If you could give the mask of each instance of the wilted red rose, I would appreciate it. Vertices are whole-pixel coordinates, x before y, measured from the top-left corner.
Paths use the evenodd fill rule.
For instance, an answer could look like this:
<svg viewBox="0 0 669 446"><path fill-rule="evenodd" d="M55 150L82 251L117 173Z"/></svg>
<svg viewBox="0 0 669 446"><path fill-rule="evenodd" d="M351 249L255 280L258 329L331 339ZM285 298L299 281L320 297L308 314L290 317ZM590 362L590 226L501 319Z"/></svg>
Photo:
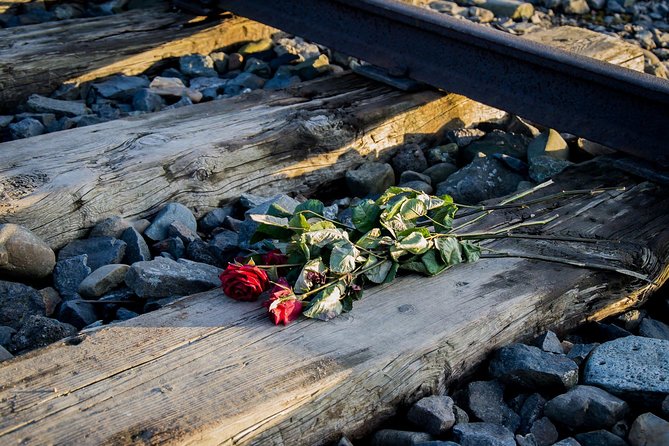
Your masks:
<svg viewBox="0 0 669 446"><path fill-rule="evenodd" d="M270 292L270 299L263 304L268 308L272 321L277 325L280 323L287 325L298 318L302 311L302 302L297 299L291 288L285 278L280 278L277 283Z"/></svg>
<svg viewBox="0 0 669 446"><path fill-rule="evenodd" d="M225 294L234 299L242 301L255 301L259 295L269 287L269 280L267 274L259 268L253 265L247 265L229 264L225 271L219 275Z"/></svg>
<svg viewBox="0 0 669 446"><path fill-rule="evenodd" d="M264 265L279 265L286 264L289 258L279 250L275 249L261 256L261 259Z"/></svg>

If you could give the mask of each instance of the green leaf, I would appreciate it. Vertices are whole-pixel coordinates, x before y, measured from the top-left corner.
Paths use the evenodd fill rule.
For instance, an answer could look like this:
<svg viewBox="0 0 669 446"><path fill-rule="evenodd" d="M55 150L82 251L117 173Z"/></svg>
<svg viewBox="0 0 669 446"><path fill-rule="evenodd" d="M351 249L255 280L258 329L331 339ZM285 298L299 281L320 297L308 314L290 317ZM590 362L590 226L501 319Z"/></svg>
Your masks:
<svg viewBox="0 0 669 446"><path fill-rule="evenodd" d="M428 275L428 272L425 266L421 261L417 261L413 260L414 261L411 261L400 264L400 269L414 272L422 274Z"/></svg>
<svg viewBox="0 0 669 446"><path fill-rule="evenodd" d="M333 245L330 260L330 270L335 273L341 274L350 273L355 269L356 259L358 257L359 253L358 249L349 241L340 240Z"/></svg>
<svg viewBox="0 0 669 446"><path fill-rule="evenodd" d="M300 232L293 228L301 228L306 231L309 231L311 228L311 226L304 215L305 214L295 214L289 221L289 226L295 231Z"/></svg>
<svg viewBox="0 0 669 446"><path fill-rule="evenodd" d="M427 214L427 207L424 201L417 198L405 200L400 209L400 214L404 220L413 220L417 218L421 217Z"/></svg>
<svg viewBox="0 0 669 446"><path fill-rule="evenodd" d="M447 267L440 260L440 256L437 255L437 250L433 249L425 253L421 258L421 262L424 266L426 270L426 274L431 275L436 275L442 271Z"/></svg>
<svg viewBox="0 0 669 446"><path fill-rule="evenodd" d="M427 251L430 247L430 243L421 232L413 232L406 236L402 238L396 243L396 247L400 249L404 250L412 254L421 254Z"/></svg>
<svg viewBox="0 0 669 446"><path fill-rule="evenodd" d="M379 206L383 205L387 203L398 195L403 194L415 194L416 192L415 190L408 188L400 187L396 186L392 186L386 190L376 202Z"/></svg>
<svg viewBox="0 0 669 446"><path fill-rule="evenodd" d="M280 217L284 217L288 218L292 217L293 213L290 212L276 203L272 203L269 207L267 212L266 214L271 216Z"/></svg>
<svg viewBox="0 0 669 446"><path fill-rule="evenodd" d="M323 215L324 205L321 201L314 199L309 199L302 203L301 203L296 207L294 212L295 214L303 212L307 218L315 216L314 214Z"/></svg>
<svg viewBox="0 0 669 446"><path fill-rule="evenodd" d="M307 292L312 289L313 285L312 281L307 278L309 272L314 272L319 274L323 274L326 270L326 266L320 258L316 258L308 261L304 266L301 271L295 283L294 288L294 292L297 294L302 294Z"/></svg>
<svg viewBox="0 0 669 446"><path fill-rule="evenodd" d="M331 228L307 232L302 235L304 238L304 242L310 247L314 246L322 248L323 247L332 244L337 241L342 240L348 241L348 234L344 231L340 229Z"/></svg>
<svg viewBox="0 0 669 446"><path fill-rule="evenodd" d="M398 262L393 262L393 264L385 279L383 283L388 283L392 282L395 278L400 265Z"/></svg>
<svg viewBox="0 0 669 446"><path fill-rule="evenodd" d="M463 241L459 243L466 262L474 262L480 259L481 254L481 250L480 246L469 241Z"/></svg>
<svg viewBox="0 0 669 446"><path fill-rule="evenodd" d="M405 221L399 215L394 218L390 220L386 221L381 221L382 226L383 226L394 236L399 233L413 227L413 224Z"/></svg>
<svg viewBox="0 0 669 446"><path fill-rule="evenodd" d="M363 269L372 268L364 273L364 276L372 282L378 284L383 283L393 265L393 262L386 260L381 260L375 257L371 256L364 265Z"/></svg>
<svg viewBox="0 0 669 446"><path fill-rule="evenodd" d="M430 217L434 220L435 224L435 230L440 231L447 231L451 229L453 224L453 220L456 213L458 209L457 206L451 203L445 203L440 207L430 212Z"/></svg>
<svg viewBox="0 0 669 446"><path fill-rule="evenodd" d="M391 199L387 204L385 210L381 213L380 218L380 222L387 222L393 219L396 215L400 213L402 206L408 199L406 196L396 196Z"/></svg>
<svg viewBox="0 0 669 446"><path fill-rule="evenodd" d="M415 232L422 234L425 238L429 238L431 235L430 230L424 227L414 227L416 228L411 228L403 231L397 234L400 239L409 235Z"/></svg>
<svg viewBox="0 0 669 446"><path fill-rule="evenodd" d="M435 244L436 247L439 251L441 257L447 266L450 266L461 263L463 261L460 249L460 244L455 237L441 237L436 239Z"/></svg>
<svg viewBox="0 0 669 446"><path fill-rule="evenodd" d="M329 286L317 294L308 305L303 315L310 318L318 319L327 321L339 315L343 310L343 306L341 300L344 294L344 286L340 283Z"/></svg>
<svg viewBox="0 0 669 446"><path fill-rule="evenodd" d="M257 214L248 215L251 219L259 224L256 229L256 233L261 233L275 239L284 240L289 239L292 234L292 230L288 229L289 225L288 219L284 217L278 217L269 215Z"/></svg>
<svg viewBox="0 0 669 446"><path fill-rule="evenodd" d="M352 221L355 228L362 232L366 232L369 231L377 225L378 218L381 215L382 209L371 200L364 200L352 208Z"/></svg>
<svg viewBox="0 0 669 446"><path fill-rule="evenodd" d="M336 225L332 222L323 220L324 221L319 221L311 225L310 231L315 231L325 229L336 229Z"/></svg>
<svg viewBox="0 0 669 446"><path fill-rule="evenodd" d="M382 243L381 234L381 230L378 228L373 228L362 236L356 243L360 247L364 249L374 249L378 247Z"/></svg>

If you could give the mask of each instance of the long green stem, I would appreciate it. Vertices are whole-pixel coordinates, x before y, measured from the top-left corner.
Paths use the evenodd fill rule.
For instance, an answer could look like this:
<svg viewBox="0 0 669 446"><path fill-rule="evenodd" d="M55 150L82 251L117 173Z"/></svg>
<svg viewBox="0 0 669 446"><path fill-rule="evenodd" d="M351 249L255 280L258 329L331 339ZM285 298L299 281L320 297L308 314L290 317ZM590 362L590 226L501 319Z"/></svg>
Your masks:
<svg viewBox="0 0 669 446"><path fill-rule="evenodd" d="M346 276L345 274L344 276L340 277L334 281L325 284L320 287L298 295L297 296L300 300L304 300L305 297L312 295L321 291L335 284L344 280ZM378 263L376 263L368 268L359 269L363 267L359 267L356 271L355 269L351 274L357 276L377 267L378 267Z"/></svg>
<svg viewBox="0 0 669 446"><path fill-rule="evenodd" d="M509 226L495 231L481 232L475 232L463 234L459 234L451 233L446 235L454 236L458 238L485 238L489 236L495 236L510 231L524 227L527 227L541 225L545 225L553 221L559 217L559 215L555 215L543 220L524 222Z"/></svg>

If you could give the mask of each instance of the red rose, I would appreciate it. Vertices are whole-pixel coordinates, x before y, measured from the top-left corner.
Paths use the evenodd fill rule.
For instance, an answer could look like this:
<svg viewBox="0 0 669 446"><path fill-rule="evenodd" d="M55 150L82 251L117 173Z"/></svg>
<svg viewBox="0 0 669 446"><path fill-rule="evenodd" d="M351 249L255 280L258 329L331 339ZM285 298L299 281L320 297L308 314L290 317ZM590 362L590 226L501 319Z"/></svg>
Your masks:
<svg viewBox="0 0 669 446"><path fill-rule="evenodd" d="M245 301L255 301L259 295L269 287L269 280L267 275L264 271L257 267L252 265L246 265L228 264L228 268L219 275L223 289L226 295L236 300Z"/></svg>
<svg viewBox="0 0 669 446"><path fill-rule="evenodd" d="M280 323L287 325L298 318L302 311L302 302L297 299L291 288L285 278L281 278L271 291L269 300L263 304L268 308L272 321L277 325Z"/></svg>
<svg viewBox="0 0 669 446"><path fill-rule="evenodd" d="M289 258L279 250L275 249L261 256L262 264L265 265L279 265L286 264Z"/></svg>

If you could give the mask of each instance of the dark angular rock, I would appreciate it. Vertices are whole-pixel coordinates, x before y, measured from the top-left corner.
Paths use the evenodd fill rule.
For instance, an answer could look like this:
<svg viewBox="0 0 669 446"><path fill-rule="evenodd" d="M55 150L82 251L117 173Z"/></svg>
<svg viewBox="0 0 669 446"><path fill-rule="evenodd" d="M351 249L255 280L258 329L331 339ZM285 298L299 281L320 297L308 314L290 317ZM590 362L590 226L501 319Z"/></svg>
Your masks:
<svg viewBox="0 0 669 446"><path fill-rule="evenodd" d="M463 168L449 176L446 180L438 184L436 188L437 195L447 194L452 196L456 202L467 204L474 204L492 198L500 197L515 191L519 182L524 179L521 175L508 169L502 161L489 157L479 157Z"/></svg>
<svg viewBox="0 0 669 446"><path fill-rule="evenodd" d="M545 414L553 420L573 428L595 429L609 428L626 415L629 409L627 403L619 398L599 388L586 385L577 385L566 393L558 396L549 401L545 407Z"/></svg>
<svg viewBox="0 0 669 446"><path fill-rule="evenodd" d="M256 214L263 215L268 213L271 208L283 210L292 213L299 204L299 202L284 194L280 194L273 197L259 205L245 212L245 220L239 229L239 246L246 246L250 241L258 226L258 223L254 222L250 216Z"/></svg>
<svg viewBox="0 0 669 446"><path fill-rule="evenodd" d="M454 164L446 162L442 162L444 163L439 163L432 166L423 171L423 174L429 176L431 180L431 184L435 185L444 181L451 175L459 169Z"/></svg>
<svg viewBox="0 0 669 446"><path fill-rule="evenodd" d="M94 226L89 235L89 237L111 237L120 239L124 231L132 226L130 222L119 216L111 216L100 221Z"/></svg>
<svg viewBox="0 0 669 446"><path fill-rule="evenodd" d="M139 262L132 265L126 276L126 283L139 297L165 297L177 295L186 295L208 290L220 286L219 276L222 270L213 266L182 259L175 261L163 258L157 258L153 261Z"/></svg>
<svg viewBox="0 0 669 446"><path fill-rule="evenodd" d="M126 248L124 258L124 263L130 265L136 262L151 260L151 254L148 246L143 236L133 227L130 227L123 231L120 239L126 243Z"/></svg>
<svg viewBox="0 0 669 446"><path fill-rule="evenodd" d="M179 68L181 72L190 77L197 77L201 76L212 77L218 75L214 67L214 62L211 57L199 54L191 54L193 55L182 56L179 60Z"/></svg>
<svg viewBox="0 0 669 446"><path fill-rule="evenodd" d="M663 401L661 405L661 409L664 416L668 418L669 418L669 395L667 395L667 396Z"/></svg>
<svg viewBox="0 0 669 446"><path fill-rule="evenodd" d="M9 344L13 335L17 332L16 331L15 329L11 327L2 325L4 326L0 326L0 346L2 346L7 347Z"/></svg>
<svg viewBox="0 0 669 446"><path fill-rule="evenodd" d="M447 136L449 140L461 147L467 146L474 141L478 140L485 136L485 132L479 129L459 128L447 132Z"/></svg>
<svg viewBox="0 0 669 446"><path fill-rule="evenodd" d="M174 221L169 225L167 229L167 233L168 237L173 237L178 238L186 245L191 242L195 240L200 238L196 232L179 221Z"/></svg>
<svg viewBox="0 0 669 446"><path fill-rule="evenodd" d="M433 435L442 435L448 432L455 423L455 416L453 412L453 400L447 396L430 396L421 399L412 406L407 415L409 420L423 431Z"/></svg>
<svg viewBox="0 0 669 446"><path fill-rule="evenodd" d="M0 325L8 326L16 330L20 329L22 323L22 319L31 315L45 316L46 312L44 303L41 296L38 291L24 284L5 281L0 281Z"/></svg>
<svg viewBox="0 0 669 446"><path fill-rule="evenodd" d="M225 218L231 215L233 210L231 206L223 208L216 208L209 212L203 217L199 221L199 226L202 231L208 233L219 227L223 225Z"/></svg>
<svg viewBox="0 0 669 446"><path fill-rule="evenodd" d="M524 435L518 434L515 437L518 446L538 446L538 444L533 434L529 433Z"/></svg>
<svg viewBox="0 0 669 446"><path fill-rule="evenodd" d="M639 335L641 336L669 341L669 325L657 320L651 319L647 317L641 321L639 328Z"/></svg>
<svg viewBox="0 0 669 446"><path fill-rule="evenodd" d="M535 421L536 421L542 417L544 413L544 407L546 403L546 399L538 393L535 393L528 396L523 403L519 411L521 421L518 430L522 434L526 434L531 432L531 428Z"/></svg>
<svg viewBox="0 0 669 446"><path fill-rule="evenodd" d="M120 321L123 321L131 319L139 316L139 314L133 311L129 310L125 308L119 308L116 313L116 319Z"/></svg>
<svg viewBox="0 0 669 446"><path fill-rule="evenodd" d="M263 87L266 90L277 90L286 89L295 85L300 84L301 80L299 76L291 75L287 73L278 73L265 83Z"/></svg>
<svg viewBox="0 0 669 446"><path fill-rule="evenodd" d="M245 73L241 73L229 82L228 86L237 86L243 88L248 88L252 90L263 88L266 82L266 80L256 74L244 72ZM229 92L226 86L226 94Z"/></svg>
<svg viewBox="0 0 669 446"><path fill-rule="evenodd" d="M547 331L547 332L535 339L532 344L537 347L538 347L544 351L552 353L563 354L564 350L556 334L551 331Z"/></svg>
<svg viewBox="0 0 669 446"><path fill-rule="evenodd" d="M80 255L84 254L88 255L87 264L93 271L104 265L120 263L125 253L126 243L113 237L93 237L93 238L74 240L59 251L58 256L58 261L63 260Z"/></svg>
<svg viewBox="0 0 669 446"><path fill-rule="evenodd" d="M426 433L395 430L389 429L383 429L374 434L371 444L374 446L414 446L419 443L433 440L432 436Z"/></svg>
<svg viewBox="0 0 669 446"><path fill-rule="evenodd" d="M590 432L576 434L574 437L582 446L627 446L627 442L615 435L605 430L599 430Z"/></svg>
<svg viewBox="0 0 669 446"><path fill-rule="evenodd" d="M616 322L623 327L626 331L632 331L636 330L639 326L643 318L647 317L647 312L644 310L634 309L626 312L620 315L616 318Z"/></svg>
<svg viewBox="0 0 669 446"><path fill-rule="evenodd" d="M427 194L432 194L433 190L432 186L428 183L421 181L409 181L404 183L400 183L398 186L412 189L423 192Z"/></svg>
<svg viewBox="0 0 669 446"><path fill-rule="evenodd" d="M599 342L604 342L633 335L632 333L614 324L595 322L589 324L584 328L589 337L596 339Z"/></svg>
<svg viewBox="0 0 669 446"><path fill-rule="evenodd" d="M89 113L90 111L83 103L79 102L62 100L45 97L37 94L32 94L27 101L27 106L35 112L60 114L58 115L74 116L83 115Z"/></svg>
<svg viewBox="0 0 669 446"><path fill-rule="evenodd" d="M272 75L272 69L268 63L256 58L252 57L247 59L244 68L244 72L252 73L264 78L269 79Z"/></svg>
<svg viewBox="0 0 669 446"><path fill-rule="evenodd" d="M214 253L212 247L207 243L201 240L196 240L188 245L186 253L187 259L197 262L212 265L217 267L221 267L225 264L219 260Z"/></svg>
<svg viewBox="0 0 669 446"><path fill-rule="evenodd" d="M466 399L466 405L469 413L479 420L490 423L500 424L503 425L513 432L517 430L520 423L520 417L507 406L503 399L504 395L504 386L498 381L476 381L471 383L467 386Z"/></svg>
<svg viewBox="0 0 669 446"><path fill-rule="evenodd" d="M239 250L239 235L233 231L223 229L215 234L212 238L209 243L211 250L221 262L228 262Z"/></svg>
<svg viewBox="0 0 669 446"><path fill-rule="evenodd" d="M2 346L0 346L0 362L6 361L11 359L15 357L14 356Z"/></svg>
<svg viewBox="0 0 669 446"><path fill-rule="evenodd" d="M496 351L493 355L489 368L491 375L506 383L533 389L568 389L574 386L578 380L578 366L565 356L545 352L535 347L518 344L511 344Z"/></svg>
<svg viewBox="0 0 669 446"><path fill-rule="evenodd" d="M535 421L530 428L530 433L533 435L538 446L549 446L558 440L559 436L556 427L546 416Z"/></svg>
<svg viewBox="0 0 669 446"><path fill-rule="evenodd" d="M17 333L13 336L9 349L12 353L43 347L69 336L73 336L77 333L77 329L72 325L58 321L58 320L36 315L30 315L25 318L21 327Z"/></svg>
<svg viewBox="0 0 669 446"><path fill-rule="evenodd" d="M628 440L632 446L664 446L669 445L669 422L651 413L644 413L635 419L630 429Z"/></svg>
<svg viewBox="0 0 669 446"><path fill-rule="evenodd" d="M421 173L413 171L408 170L403 172L400 176L399 183L405 183L413 181L419 181L430 184L432 180L428 175Z"/></svg>
<svg viewBox="0 0 669 446"><path fill-rule="evenodd" d="M46 316L51 317L54 313L58 305L62 300L60 295L54 288L49 287L38 290L41 296L45 305Z"/></svg>
<svg viewBox="0 0 669 446"><path fill-rule="evenodd" d="M355 195L363 197L365 196L383 193L387 188L395 184L395 175L393 169L388 163L368 162L359 166L357 169L346 172L346 183L350 192Z"/></svg>
<svg viewBox="0 0 669 446"><path fill-rule="evenodd" d="M610 432L614 434L623 439L627 438L630 428L629 424L624 420L622 420L617 422L610 428Z"/></svg>
<svg viewBox="0 0 669 446"><path fill-rule="evenodd" d="M543 182L551 178L573 164L573 162L555 159L547 156L540 156L535 158L534 158L530 164L529 171L529 175L532 180L539 183Z"/></svg>
<svg viewBox="0 0 669 446"><path fill-rule="evenodd" d="M497 424L481 422L460 424L454 426L453 431L454 440L462 446L516 446L515 438L513 433L503 426Z"/></svg>
<svg viewBox="0 0 669 446"><path fill-rule="evenodd" d="M118 287L124 283L125 276L130 266L123 264L111 264L102 266L94 271L81 282L78 290L79 294L87 298L93 299L98 298Z"/></svg>
<svg viewBox="0 0 669 446"><path fill-rule="evenodd" d="M58 314L58 319L63 322L73 325L78 329L80 329L94 322L98 319L93 306L78 299L73 299L62 302Z"/></svg>
<svg viewBox="0 0 669 446"><path fill-rule="evenodd" d="M572 437L568 437L558 442L553 444L553 446L582 446L580 443L573 438Z"/></svg>
<svg viewBox="0 0 669 446"><path fill-rule="evenodd" d="M455 423L458 424L469 423L469 416L465 410L456 405L453 405L453 411L455 418Z"/></svg>
<svg viewBox="0 0 669 446"><path fill-rule="evenodd" d="M9 129L12 139L19 139L26 138L43 134L46 130L45 126L41 122L36 119L32 118L25 118L15 123L9 124Z"/></svg>
<svg viewBox="0 0 669 446"><path fill-rule="evenodd" d="M169 203L157 214L152 223L145 231L144 235L152 240L157 241L164 240L167 236L167 231L170 224L175 221L179 221L194 232L197 230L197 222L191 211L186 207L178 203Z"/></svg>
<svg viewBox="0 0 669 446"><path fill-rule="evenodd" d="M392 165L396 173L400 174L406 171L422 172L427 169L428 166L427 161L421 147L416 144L407 144L399 150L399 152L392 158Z"/></svg>
<svg viewBox="0 0 669 446"><path fill-rule="evenodd" d="M600 344L596 343L592 343L590 344L574 344L571 349L567 355L567 357L571 359L579 365L581 365L587 358L594 348L595 348Z"/></svg>
<svg viewBox="0 0 669 446"><path fill-rule="evenodd" d="M153 247L154 251L162 254L165 253L169 254L170 258L177 259L184 257L186 250L184 243L180 238L170 237L154 244Z"/></svg>
<svg viewBox="0 0 669 446"><path fill-rule="evenodd" d="M53 275L54 287L60 294L63 298L67 299L76 295L80 284L92 271L87 262L88 254L81 254L58 261L55 266Z"/></svg>
<svg viewBox="0 0 669 446"><path fill-rule="evenodd" d="M134 109L139 111L152 112L160 111L165 105L165 103L162 97L156 93L147 88L138 90L133 96L132 103Z"/></svg>
<svg viewBox="0 0 669 446"><path fill-rule="evenodd" d="M52 249L41 239L24 227L14 224L0 224L0 274L12 279L31 278L43 278L52 273L55 263L55 255Z"/></svg>
<svg viewBox="0 0 669 446"><path fill-rule="evenodd" d="M430 166L440 163L445 163L443 162L454 164L457 162L458 147L457 144L451 143L444 145L435 147L427 150L426 154L426 158Z"/></svg>
<svg viewBox="0 0 669 446"><path fill-rule="evenodd" d="M529 139L523 135L509 133L498 130L494 130L480 139L472 142L459 150L460 161L464 164L467 164L478 158L478 154L482 153L487 156L496 153L508 155L521 160L527 159L527 147L529 143Z"/></svg>
<svg viewBox="0 0 669 446"><path fill-rule="evenodd" d="M586 362L583 374L584 383L602 388L613 394L634 402L646 404L659 403L669 392L669 341L635 336L629 336L607 342L595 348Z"/></svg>
<svg viewBox="0 0 669 446"><path fill-rule="evenodd" d="M109 99L118 99L124 101L131 100L135 93L141 89L149 87L149 80L143 77L119 75L111 77L104 81L92 84L92 88L98 96Z"/></svg>

